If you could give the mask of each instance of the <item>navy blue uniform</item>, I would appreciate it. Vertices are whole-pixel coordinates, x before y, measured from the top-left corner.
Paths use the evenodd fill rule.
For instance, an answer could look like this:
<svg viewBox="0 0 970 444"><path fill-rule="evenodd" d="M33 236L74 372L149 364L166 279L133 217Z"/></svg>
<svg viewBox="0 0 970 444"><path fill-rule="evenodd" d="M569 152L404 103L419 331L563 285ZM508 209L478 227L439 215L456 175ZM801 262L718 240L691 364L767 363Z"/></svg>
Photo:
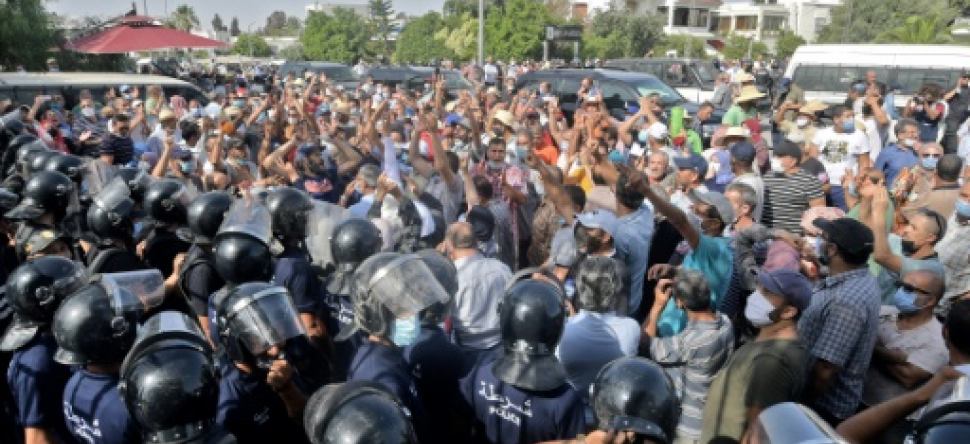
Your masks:
<svg viewBox="0 0 970 444"><path fill-rule="evenodd" d="M462 418L456 408L461 402L459 383L460 378L465 375L464 354L458 346L450 342L448 337L440 327L422 325L422 330L416 342L404 349L404 356L411 374L414 379L416 390L422 406L428 417L434 419L439 428L447 428L450 432L448 442L464 441L460 438L460 424L466 422L466 418Z"/></svg>
<svg viewBox="0 0 970 444"><path fill-rule="evenodd" d="M55 439L63 439L71 437L64 421L62 402L62 392L71 375L71 369L54 361L53 356L58 347L52 333L45 332L39 334L24 346L13 354L7 373L7 380L15 402L15 420L20 428L42 428L53 434Z"/></svg>
<svg viewBox="0 0 970 444"><path fill-rule="evenodd" d="M209 317L207 306L209 297L224 286L225 282L214 268L212 255L198 246L193 246L189 251L184 262L183 268L180 272L179 285L190 304L195 311L197 316Z"/></svg>
<svg viewBox="0 0 970 444"><path fill-rule="evenodd" d="M495 444L524 444L557 440L570 440L586 432L582 400L577 392L567 383L551 391L537 392L517 388L499 380L491 371L496 353L480 360L478 364L460 383L463 398L473 411L475 419L475 442Z"/></svg>
<svg viewBox="0 0 970 444"><path fill-rule="evenodd" d="M278 257L272 283L286 288L290 295L298 312L306 314L318 314L321 308L322 290L322 284L313 269L305 252L297 248L287 247Z"/></svg>
<svg viewBox="0 0 970 444"><path fill-rule="evenodd" d="M63 393L63 405L65 421L70 433L77 442L91 444L139 444L143 442L141 434L135 422L131 419L118 390L119 376L115 374L96 374L79 368L68 382Z"/></svg>
<svg viewBox="0 0 970 444"><path fill-rule="evenodd" d="M353 304L349 294L352 277L352 273L344 273L339 271L329 277L324 298L327 310L327 316L324 321L327 327L328 333L333 339L340 332L354 327L354 319ZM333 357L332 362L335 382L345 381L348 368L358 349L366 340L364 333L356 333L344 341L334 341Z"/></svg>
<svg viewBox="0 0 970 444"><path fill-rule="evenodd" d="M146 264L151 268L156 268L161 271L163 277L167 278L172 275L174 266L174 258L179 254L186 253L192 245L180 239L175 233L164 227L155 227L147 237L143 254Z"/></svg>
<svg viewBox="0 0 970 444"><path fill-rule="evenodd" d="M220 392L216 422L235 437L240 444L292 443L296 444L309 442L300 424L289 417L284 403L263 378L243 372L232 364L223 369L223 378L220 382Z"/></svg>

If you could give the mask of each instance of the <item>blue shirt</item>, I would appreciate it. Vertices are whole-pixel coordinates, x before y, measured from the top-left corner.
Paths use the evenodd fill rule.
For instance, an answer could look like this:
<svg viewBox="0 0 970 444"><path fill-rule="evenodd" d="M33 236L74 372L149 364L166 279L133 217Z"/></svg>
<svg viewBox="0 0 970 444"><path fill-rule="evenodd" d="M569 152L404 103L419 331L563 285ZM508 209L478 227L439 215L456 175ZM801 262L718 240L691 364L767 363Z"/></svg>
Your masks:
<svg viewBox="0 0 970 444"><path fill-rule="evenodd" d="M634 313L639 306L643 295L643 284L647 269L648 256L655 228L653 214L650 208L644 205L634 212L619 218L613 238L618 257L626 265L631 277L629 304L628 313Z"/></svg>
<svg viewBox="0 0 970 444"><path fill-rule="evenodd" d="M491 372L496 352L481 361L472 372L460 381L462 396L472 410L475 419L476 443L507 444L525 444L557 440L571 440L586 431L583 404L579 394L567 383L553 390L542 392L519 389L500 380Z"/></svg>
<svg viewBox="0 0 970 444"><path fill-rule="evenodd" d="M689 253L682 264L682 268L700 271L707 277L711 290L711 306L716 307L727 291L733 269L734 251L729 238L719 237L712 237L701 234L698 246ZM658 336L663 337L672 336L684 330L687 322L687 317L685 311L677 308L674 300L670 299L665 306L658 321Z"/></svg>
<svg viewBox="0 0 970 444"><path fill-rule="evenodd" d="M316 176L307 176L301 175L299 179L293 183L293 187L297 189L304 190L315 199L337 204L344 188L342 185L336 182L338 175L337 168L330 168L323 174Z"/></svg>
<svg viewBox="0 0 970 444"><path fill-rule="evenodd" d="M906 168L912 167L918 164L918 157L914 150L900 147L896 144L889 144L881 150L875 162L875 168L885 173L887 186L892 186L901 171Z"/></svg>
<svg viewBox="0 0 970 444"><path fill-rule="evenodd" d="M323 295L321 282L312 268L306 254L296 247L286 247L277 259L274 275L272 280L273 284L285 287L288 291L299 313L316 314L319 310Z"/></svg>
<svg viewBox="0 0 970 444"><path fill-rule="evenodd" d="M92 444L119 444L124 443L139 444L143 442L139 428L131 418L118 390L119 376L115 374L96 374L79 368L69 380L63 392L63 407L66 424L76 442Z"/></svg>
<svg viewBox="0 0 970 444"><path fill-rule="evenodd" d="M7 380L16 404L16 423L23 428L43 428L54 435L56 439L65 439L70 436L64 420L61 398L64 387L71 376L71 369L54 361L53 356L58 347L52 333L41 333L14 353L7 371Z"/></svg>
<svg viewBox="0 0 970 444"><path fill-rule="evenodd" d="M220 390L216 422L236 437L239 444L294 443L309 443L301 425L289 417L285 405L263 378L243 372L233 365L224 368L220 385Z"/></svg>

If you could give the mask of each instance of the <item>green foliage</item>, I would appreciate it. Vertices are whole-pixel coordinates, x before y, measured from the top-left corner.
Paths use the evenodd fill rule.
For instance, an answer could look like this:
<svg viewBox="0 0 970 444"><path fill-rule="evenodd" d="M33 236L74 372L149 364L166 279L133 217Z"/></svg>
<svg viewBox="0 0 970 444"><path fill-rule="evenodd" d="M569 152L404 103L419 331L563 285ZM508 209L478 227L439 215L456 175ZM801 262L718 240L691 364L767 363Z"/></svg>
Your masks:
<svg viewBox="0 0 970 444"><path fill-rule="evenodd" d="M790 30L783 30L778 39L775 46L775 53L777 57L783 59L789 57L794 54L795 51L798 47L807 43L804 39Z"/></svg>
<svg viewBox="0 0 970 444"><path fill-rule="evenodd" d="M8 70L14 69L18 64L24 66L28 70L41 70L45 68L45 60L48 55L46 50L54 44L52 24L44 8L41 0L21 0L0 2L0 29L0 64L6 66Z"/></svg>
<svg viewBox="0 0 970 444"><path fill-rule="evenodd" d="M306 57L311 60L350 63L354 63L355 59L365 54L370 35L368 24L365 18L346 8L334 8L332 15L321 12L311 12L307 18L301 39Z"/></svg>
<svg viewBox="0 0 970 444"><path fill-rule="evenodd" d="M278 56L283 59L288 61L303 60L305 56L302 44L296 43L279 51Z"/></svg>
<svg viewBox="0 0 970 444"><path fill-rule="evenodd" d="M911 16L938 17L942 23L947 23L957 15L957 9L950 7L950 0L846 0L831 10L831 22L818 34L818 43L868 43L874 41L876 37L890 30L904 26L907 18ZM969 3L965 0L959 0L960 5Z"/></svg>
<svg viewBox="0 0 970 444"><path fill-rule="evenodd" d="M231 21L230 28L230 35L234 37L238 36L241 32L239 25L239 22L237 17L233 17Z"/></svg>
<svg viewBox="0 0 970 444"><path fill-rule="evenodd" d="M375 40L372 44L374 48L374 52L381 55L389 55L390 51L390 44L389 39L392 29L392 25L391 21L394 15L391 0L368 0L368 7L370 15L370 27L372 36Z"/></svg>
<svg viewBox="0 0 970 444"><path fill-rule="evenodd" d="M677 55L698 59L705 59L709 58L705 50L707 43L705 39L686 35L668 35L654 46L652 50L657 57L662 57L669 51L677 51ZM688 52L688 45L689 47L689 55Z"/></svg>
<svg viewBox="0 0 970 444"><path fill-rule="evenodd" d="M478 23L478 19L474 18L469 14L466 14L456 28L443 28L437 31L434 35L435 40L442 42L444 46L454 54L459 60L469 60L477 56Z"/></svg>
<svg viewBox="0 0 970 444"><path fill-rule="evenodd" d="M545 5L534 0L506 0L503 8L495 7L486 12L485 27L485 53L501 60L518 59L536 59L541 58L546 25L551 24L551 18Z"/></svg>
<svg viewBox="0 0 970 444"><path fill-rule="evenodd" d="M603 59L625 57L642 57L650 50L663 41L663 33L664 19L658 15L636 15L623 10L614 8L597 13L592 19L583 39L583 52L586 58L599 58Z"/></svg>
<svg viewBox="0 0 970 444"><path fill-rule="evenodd" d="M171 13L170 21L174 28L187 32L200 27L200 22L194 10L191 6L185 4L181 4Z"/></svg>
<svg viewBox="0 0 970 444"><path fill-rule="evenodd" d="M262 37L253 34L241 33L238 37L231 50L233 54L251 55L254 57L268 57L273 55L272 49Z"/></svg>
<svg viewBox="0 0 970 444"><path fill-rule="evenodd" d="M219 32L224 32L228 30L219 14L215 14L213 18L211 23L214 31Z"/></svg>
<svg viewBox="0 0 970 444"><path fill-rule="evenodd" d="M423 63L428 62L432 59L455 58L455 53L445 43L444 37L438 39L435 33L444 28L444 20L439 13L432 11L408 23L401 32L397 39L393 60L397 62L416 62Z"/></svg>
<svg viewBox="0 0 970 444"><path fill-rule="evenodd" d="M940 44L949 43L954 40L948 27L938 17L930 17L910 16L905 21L903 25L886 31L877 36L875 43L924 44Z"/></svg>
<svg viewBox="0 0 970 444"><path fill-rule="evenodd" d="M725 59L732 60L741 59L747 57L753 58L760 54L766 54L770 51L765 44L743 36L735 34L731 34L726 38L724 47L721 52Z"/></svg>

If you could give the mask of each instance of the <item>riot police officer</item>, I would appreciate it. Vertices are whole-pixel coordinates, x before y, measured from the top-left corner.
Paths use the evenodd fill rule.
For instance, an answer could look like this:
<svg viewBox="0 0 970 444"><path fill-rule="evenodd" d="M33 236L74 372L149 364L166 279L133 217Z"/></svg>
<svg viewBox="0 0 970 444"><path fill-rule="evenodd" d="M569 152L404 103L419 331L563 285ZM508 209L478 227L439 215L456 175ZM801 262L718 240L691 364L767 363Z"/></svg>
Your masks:
<svg viewBox="0 0 970 444"><path fill-rule="evenodd" d="M417 444L418 442L408 411L395 396L380 384L367 381L354 381L345 383L329 385L320 389L308 400L304 418L304 426L311 442L315 444L333 443L358 444L378 443L389 444Z"/></svg>
<svg viewBox="0 0 970 444"><path fill-rule="evenodd" d="M91 243L85 256L90 274L107 273L115 273L145 269L145 265L135 253L132 216L135 204L130 197L130 191L123 180L116 178L94 197L87 211L86 217Z"/></svg>
<svg viewBox="0 0 970 444"><path fill-rule="evenodd" d="M304 409L306 398L295 375L295 367L290 363L293 340L305 336L305 331L290 297L284 288L265 283L251 282L232 287L218 303L215 322L220 344L232 363L223 368L218 405L217 422L236 437L240 443L258 443L277 442L296 443L307 442L305 432L292 421Z"/></svg>
<svg viewBox="0 0 970 444"><path fill-rule="evenodd" d="M237 440L215 423L219 391L217 371L212 358L212 349L194 320L182 313L165 311L150 317L140 331L134 345L122 365L119 390L130 415L141 431L144 442L163 444L233 444Z"/></svg>
<svg viewBox="0 0 970 444"><path fill-rule="evenodd" d="M499 304L499 320L502 338L502 348L493 354L482 356L472 370L460 383L463 398L472 411L475 421L475 442L502 443L531 443L562 439L573 439L585 431L585 424L582 400L578 393L568 384L565 370L554 353L564 329L566 317L565 292L560 285L545 280L527 279L517 281L514 276Z"/></svg>
<svg viewBox="0 0 970 444"><path fill-rule="evenodd" d="M23 433L18 440L29 442L55 442L67 440L70 435L66 427L61 406L61 393L71 374L70 368L54 361L54 354L57 346L50 327L57 309L66 298L86 283L86 276L83 268L71 260L55 256L37 258L20 266L9 277L6 288L6 298L15 314L14 320L0 341L0 350L14 353L6 376L15 402L15 418Z"/></svg>
<svg viewBox="0 0 970 444"><path fill-rule="evenodd" d="M209 297L225 285L225 281L216 270L212 244L226 213L232 205L232 199L227 193L215 191L202 194L190 203L187 209L187 227L181 228L176 232L182 240L192 243L179 271L178 286L183 295L188 299L208 337L209 327L207 305Z"/></svg>
<svg viewBox="0 0 970 444"><path fill-rule="evenodd" d="M766 444L798 444L821 443L840 443L845 442L834 429L808 407L793 402L786 402L771 406L760 413L757 419L750 428L751 432L750 442L756 442ZM963 441L959 440L956 441L941 441L946 443Z"/></svg>
<svg viewBox="0 0 970 444"><path fill-rule="evenodd" d="M79 156L68 154L59 154L60 155L49 157L42 170L59 172L68 177L78 185L82 183L84 176L84 159Z"/></svg>
<svg viewBox="0 0 970 444"><path fill-rule="evenodd" d="M380 251L382 246L381 232L374 223L366 219L349 219L336 227L330 238L330 251L335 264L335 269L326 282L326 299L330 314L328 318L328 333L334 338L340 331L352 329L354 313L351 292L354 272L363 261ZM335 341L334 346L334 380L339 381L346 380L346 372L350 362L357 349L363 342L362 334L353 334L343 341Z"/></svg>
<svg viewBox="0 0 970 444"><path fill-rule="evenodd" d="M63 397L64 415L73 438L78 441L105 444L141 442L141 437L120 396L105 396L104 393L115 393L120 379L119 371L125 357L135 340L139 318L150 309L160 305L164 297L164 280L158 270L143 270L134 272L99 275L62 304L54 317L53 330L58 346L55 358L60 363L79 367L64 388Z"/></svg>
<svg viewBox="0 0 970 444"><path fill-rule="evenodd" d="M174 270L174 260L177 255L187 252L191 244L180 239L176 234L177 229L186 223L186 207L195 197L195 187L189 187L176 179L162 179L152 183L145 193L143 205L148 215L155 224L146 236L143 257L146 264L150 267L159 269L165 277L171 276Z"/></svg>
<svg viewBox="0 0 970 444"><path fill-rule="evenodd" d="M3 154L1 168L4 177L3 188L7 189L16 193L22 189L27 179L21 166L32 153L48 150L46 146L40 139L33 135L20 135L11 140Z"/></svg>
<svg viewBox="0 0 970 444"><path fill-rule="evenodd" d="M66 176L57 172L43 171L34 175L26 184L23 191L21 202L14 208L5 214L6 218L22 222L15 238L18 251L24 251L23 245L33 228L54 228L63 230L62 223L71 208L76 212L77 204L74 183ZM77 233L65 233L71 235Z"/></svg>
<svg viewBox="0 0 970 444"><path fill-rule="evenodd" d="M680 413L679 401L673 383L658 364L640 357L624 357L615 360L603 367L591 387L591 401L597 421L598 430L602 432L625 434L634 441L667 444L672 442Z"/></svg>

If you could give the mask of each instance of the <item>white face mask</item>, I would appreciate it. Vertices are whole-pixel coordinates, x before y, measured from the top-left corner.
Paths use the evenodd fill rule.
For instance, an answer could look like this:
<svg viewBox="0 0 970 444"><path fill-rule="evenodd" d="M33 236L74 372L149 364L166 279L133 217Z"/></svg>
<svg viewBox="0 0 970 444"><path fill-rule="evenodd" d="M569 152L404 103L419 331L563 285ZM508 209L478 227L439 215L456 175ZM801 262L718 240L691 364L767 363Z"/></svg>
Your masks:
<svg viewBox="0 0 970 444"><path fill-rule="evenodd" d="M772 171L776 173L783 173L787 170L782 163L780 158L772 157L770 161Z"/></svg>
<svg viewBox="0 0 970 444"><path fill-rule="evenodd" d="M902 145L909 148L913 148L916 144L916 140L907 138L902 140Z"/></svg>
<svg viewBox="0 0 970 444"><path fill-rule="evenodd" d="M299 121L299 119L297 118L291 117L287 119L287 120L290 125L296 125Z"/></svg>
<svg viewBox="0 0 970 444"><path fill-rule="evenodd" d="M800 117L795 120L796 125L800 128L803 128L807 126L810 120L806 117Z"/></svg>
<svg viewBox="0 0 970 444"><path fill-rule="evenodd" d="M776 308L757 290L748 297L747 304L744 314L747 319L754 327L761 328L775 323L769 318L769 314Z"/></svg>
<svg viewBox="0 0 970 444"><path fill-rule="evenodd" d="M81 112L84 117L92 117L95 115L95 111L93 108L85 107L86 108L82 108Z"/></svg>

